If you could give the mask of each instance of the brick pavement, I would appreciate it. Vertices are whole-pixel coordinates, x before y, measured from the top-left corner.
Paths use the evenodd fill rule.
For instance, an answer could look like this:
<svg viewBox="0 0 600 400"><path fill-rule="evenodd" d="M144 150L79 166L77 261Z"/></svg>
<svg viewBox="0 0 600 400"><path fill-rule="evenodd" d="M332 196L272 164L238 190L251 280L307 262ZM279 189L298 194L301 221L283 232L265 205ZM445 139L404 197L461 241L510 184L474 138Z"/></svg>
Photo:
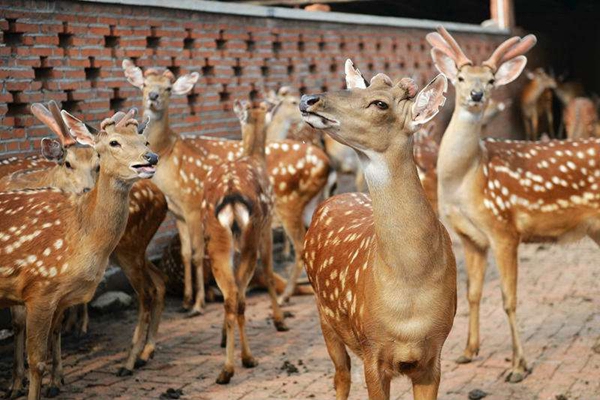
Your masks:
<svg viewBox="0 0 600 400"><path fill-rule="evenodd" d="M222 304L209 304L206 316L188 320L177 313L179 302L173 298L169 301L161 329L156 357L143 369L128 378L115 377L115 372L124 358L136 314L133 309L114 316L94 317L91 322L91 333L85 339L65 338L64 353L66 384L60 399L158 399L168 388L183 389L183 399L235 399L252 400L275 399L333 399L332 377L333 369L321 337L316 309L311 297L295 298L288 308L295 316L287 321L292 330L284 333L276 332L269 318L269 308L266 294L255 294L250 297L248 307L248 332L252 349L260 364L252 370L242 368L238 357L235 376L229 386L217 386L214 381L223 360L223 350L219 347ZM466 338L467 311L462 254L458 248L460 273L458 314L443 353L443 372L440 399L467 399L471 390L480 389L488 393L486 400L563 399L600 399L600 355L590 351L600 334L600 269L596 262L600 252L590 240L565 247L530 245L522 247L521 258L518 317L527 357L534 371L524 382L515 385L503 382L510 365L511 350L509 329L502 309L497 270L493 266L488 269L482 305L482 343L480 356L470 365L456 365L452 360L460 354ZM10 374L11 348L9 343L0 346L0 387L6 387ZM360 362L353 359L353 384L351 400L366 399ZM410 399L410 385L407 379L397 379L392 386L393 399ZM286 360L297 367L298 373L289 373L280 369Z"/></svg>

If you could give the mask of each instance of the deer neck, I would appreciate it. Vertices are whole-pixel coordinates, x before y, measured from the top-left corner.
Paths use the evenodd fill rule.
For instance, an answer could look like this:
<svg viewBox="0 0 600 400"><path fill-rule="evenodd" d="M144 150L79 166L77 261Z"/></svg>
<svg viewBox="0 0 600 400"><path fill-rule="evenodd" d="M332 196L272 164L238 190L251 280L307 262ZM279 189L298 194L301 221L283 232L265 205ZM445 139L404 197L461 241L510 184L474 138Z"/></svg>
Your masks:
<svg viewBox="0 0 600 400"><path fill-rule="evenodd" d="M464 178L472 172L477 170L481 160L483 151L481 146L480 139L482 128L485 105L478 111L469 110L465 107L460 106L457 98L456 106L449 124L441 141L437 165L438 178L441 188L448 189L462 184Z"/></svg>
<svg viewBox="0 0 600 400"><path fill-rule="evenodd" d="M266 131L264 121L260 121L250 124L245 124L243 127L242 137L243 155L249 157L253 158L260 162L265 163L266 158L265 151Z"/></svg>
<svg viewBox="0 0 600 400"><path fill-rule="evenodd" d="M149 116L150 120L146 129L147 134L146 135L152 151L159 155L159 157L164 157L171 151L175 143L179 139L179 135L172 131L169 124L169 115L167 110L160 111L156 111L149 109L145 109L144 114L145 116Z"/></svg>
<svg viewBox="0 0 600 400"><path fill-rule="evenodd" d="M101 172L105 169L101 165L101 171L96 184L90 192L80 196L80 221L82 225L81 229L85 239L97 255L108 257L120 239L126 227L129 211L129 192L133 183L122 181Z"/></svg>
<svg viewBox="0 0 600 400"><path fill-rule="evenodd" d="M378 271L385 281L391 275L406 278L422 276L431 264L423 260L423 256L429 254L434 255L441 242L439 223L426 197L413 160L413 138L400 139L383 153L359 153L373 205L375 237L378 258L386 267Z"/></svg>

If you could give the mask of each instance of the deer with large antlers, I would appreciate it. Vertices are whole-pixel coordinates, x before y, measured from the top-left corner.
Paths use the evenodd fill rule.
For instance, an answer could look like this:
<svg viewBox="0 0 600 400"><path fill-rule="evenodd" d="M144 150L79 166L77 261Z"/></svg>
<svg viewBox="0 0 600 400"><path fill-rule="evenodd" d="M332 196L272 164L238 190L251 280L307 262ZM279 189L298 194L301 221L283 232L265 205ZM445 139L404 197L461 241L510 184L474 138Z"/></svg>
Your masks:
<svg viewBox="0 0 600 400"><path fill-rule="evenodd" d="M512 367L507 377L509 382L519 382L527 375L528 368L519 335L516 315L518 252L519 243L542 240L557 241L572 240L587 235L600 244L600 232L598 226L600 191L600 168L597 157L600 152L600 142L594 140L533 142L481 140L481 119L486 105L495 88L510 83L520 75L528 60L524 55L536 42L535 36L513 37L502 43L482 65L474 65L447 31L440 26L437 33L429 33L426 38L433 47L431 54L436 67L450 78L456 89L456 107L449 125L441 141L438 162L438 189L440 213L458 234L464 246L468 279L469 329L466 349L457 362L462 363L470 362L479 352L479 309L486 266L486 252L491 248L500 273L504 307L510 327L513 345Z"/></svg>
<svg viewBox="0 0 600 400"><path fill-rule="evenodd" d="M300 106L306 122L356 150L363 167L371 196L356 193L337 195L322 203L316 212L306 236L304 256L308 275L315 292L324 339L335 368L336 400L348 399L350 389L350 360L347 350L351 350L363 359L369 400L390 399L390 380L397 375L406 375L412 380L414 399L436 399L440 378L440 352L452 326L456 308L456 267L450 239L446 230L437 218L424 194L413 159L412 135L418 127L433 118L445 101L446 79L441 74L417 94L416 84L406 77L395 84L384 74L375 75L369 86L348 59L346 67L348 87L352 90L302 97Z"/></svg>
<svg viewBox="0 0 600 400"><path fill-rule="evenodd" d="M204 301L204 287L202 269L203 242L201 226L197 226L197 221L201 222L197 199L201 193L203 182L211 168L226 161L233 161L242 155L243 148L240 141L200 137L182 138L169 127L168 105L172 94L181 94L191 90L198 78L197 74L185 75L176 80L169 70L160 75L155 68L143 71L128 60L123 61L125 75L130 83L143 90L143 99L145 111L153 123L148 126L148 138L152 146L161 156L161 163L154 181L166 195L171 209L177 217L177 223L181 238L182 258L184 266L184 306L196 313L202 309ZM303 268L301 257L305 232L304 214L311 211L310 206L323 190L326 184L330 170L328 157L318 147L289 140L269 143L266 148L267 170L274 190L276 214L295 248L296 259L285 290L280 299L280 303L288 300L295 290L297 280ZM196 273L196 300L192 301L193 296L191 263L192 255Z"/></svg>
<svg viewBox="0 0 600 400"><path fill-rule="evenodd" d="M536 70L527 72L527 76L530 81L524 86L521 96L521 108L523 120L526 130L526 136L527 140L537 140L539 133L539 122L541 117L546 117L550 137L555 137L553 112L552 107L553 91L557 86L556 80L541 68L537 68Z"/></svg>
<svg viewBox="0 0 600 400"><path fill-rule="evenodd" d="M214 167L207 175L203 200L206 247L215 279L224 297L225 319L226 357L225 364L216 381L219 385L228 383L234 374L235 326L236 321L239 327L243 366L253 368L257 363L250 350L245 330L246 289L254 273L258 256L263 262L270 296L272 302L274 323L278 332L287 330L282 312L278 304L274 285L271 223L274 204L272 188L266 170L265 140L266 136L265 118L267 111L265 106L253 108L247 103L235 102L234 109L242 124L243 154L241 158ZM240 252L239 263L237 268L233 263L236 249Z"/></svg>
<svg viewBox="0 0 600 400"><path fill-rule="evenodd" d="M153 176L158 157L145 146L145 138L137 132L137 124L131 111L117 123L114 119L105 119L97 136L92 135L83 123L63 111L63 115L71 131L80 143L93 147L101 157L97 183L89 192L79 195L68 194L58 189L33 189L0 193L3 217L0 221L3 246L0 252L0 306L25 305L27 312L27 348L30 371L29 400L39 399L49 334L60 321L63 310L67 307L89 301L102 277L110 255L116 246L127 225L129 191L135 181Z"/></svg>

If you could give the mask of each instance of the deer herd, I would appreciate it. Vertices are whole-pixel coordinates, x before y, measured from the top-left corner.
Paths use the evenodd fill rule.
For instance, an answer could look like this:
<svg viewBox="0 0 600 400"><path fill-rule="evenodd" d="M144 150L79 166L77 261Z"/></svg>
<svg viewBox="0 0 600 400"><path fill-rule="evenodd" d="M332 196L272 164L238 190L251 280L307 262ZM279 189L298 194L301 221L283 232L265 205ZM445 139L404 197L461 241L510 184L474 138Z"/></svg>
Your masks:
<svg viewBox="0 0 600 400"><path fill-rule="evenodd" d="M535 35L508 38L481 64L474 63L442 26L437 31L427 34L432 60L440 74L420 91L413 80L377 74L369 82L349 59L344 66L347 90L295 97L287 87L267 95L261 104L235 100L233 110L240 121L242 141L180 135L170 128L169 105L171 96L187 94L200 78L198 72L176 77L168 70L142 69L126 58L122 64L126 81L142 91L143 123L136 120L136 109L116 113L94 128L54 104L33 104L30 111L58 137L41 140L42 157L12 158L0 161L0 306L11 308L15 340L13 375L9 398L24 394L26 352L29 370L29 399L39 399L48 355L51 365L46 397L56 397L63 382L61 338L65 316L77 314L92 298L109 262L119 264L137 294L140 309L128 356L117 375L128 376L152 358L164 304L166 274L147 258L146 249L169 211L174 217L181 242L183 277L183 307L189 317L203 314L207 295L215 283L224 298L222 342L226 361L215 382L227 385L234 375L235 327L239 329L242 364L248 368L257 366L245 329L246 290L251 282L268 290L276 331L288 331L282 309L294 293L314 293L325 344L333 364L336 399L348 399L351 381L349 349L362 359L369 399L390 399L390 380L402 374L412 381L414 399L436 399L441 375L440 353L453 324L457 302L457 268L448 228L461 240L465 255L469 312L468 340L458 363L468 363L480 352L479 310L489 249L500 271L503 305L510 327L513 355L508 381L519 382L530 372L517 323L518 248L521 242L575 240L587 235L600 245L600 136L597 104L576 85L558 80L540 68L526 73L528 80L520 100L527 141L482 139L482 130L494 137L488 123L511 104L491 98L496 89L519 78L528 62L524 54L536 44ZM295 260L286 279L273 271L273 227L280 223L294 248ZM455 87L455 109L439 144L433 135L434 118L445 104L448 81ZM565 106L561 125L569 140L538 140L542 121L554 139L553 95ZM338 174L356 173L356 185L370 193L348 193L331 196ZM297 287L304 267L312 290ZM81 330L87 331L86 306Z"/></svg>

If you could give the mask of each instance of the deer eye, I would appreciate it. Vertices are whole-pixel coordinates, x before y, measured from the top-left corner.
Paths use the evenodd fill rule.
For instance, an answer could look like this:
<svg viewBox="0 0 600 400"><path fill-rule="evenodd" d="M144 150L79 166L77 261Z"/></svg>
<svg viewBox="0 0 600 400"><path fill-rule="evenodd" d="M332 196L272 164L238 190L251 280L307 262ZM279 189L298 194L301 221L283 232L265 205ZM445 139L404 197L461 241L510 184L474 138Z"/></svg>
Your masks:
<svg viewBox="0 0 600 400"><path fill-rule="evenodd" d="M495 79L491 79L487 82L489 83L487 84L494 85L495 81Z"/></svg>
<svg viewBox="0 0 600 400"><path fill-rule="evenodd" d="M70 162L66 161L65 163L65 167L69 169L73 169L73 168Z"/></svg>
<svg viewBox="0 0 600 400"><path fill-rule="evenodd" d="M389 108L387 104L385 102L378 100L371 102L370 105L374 105L381 110L386 110Z"/></svg>
<svg viewBox="0 0 600 400"><path fill-rule="evenodd" d="M464 78L461 76L459 76L458 79L459 82L464 82Z"/></svg>
<svg viewBox="0 0 600 400"><path fill-rule="evenodd" d="M112 147L121 147L120 143L118 142L119 141L113 140L109 142L109 145Z"/></svg>
<svg viewBox="0 0 600 400"><path fill-rule="evenodd" d="M100 166L99 164L96 168L96 172L100 172Z"/></svg>

